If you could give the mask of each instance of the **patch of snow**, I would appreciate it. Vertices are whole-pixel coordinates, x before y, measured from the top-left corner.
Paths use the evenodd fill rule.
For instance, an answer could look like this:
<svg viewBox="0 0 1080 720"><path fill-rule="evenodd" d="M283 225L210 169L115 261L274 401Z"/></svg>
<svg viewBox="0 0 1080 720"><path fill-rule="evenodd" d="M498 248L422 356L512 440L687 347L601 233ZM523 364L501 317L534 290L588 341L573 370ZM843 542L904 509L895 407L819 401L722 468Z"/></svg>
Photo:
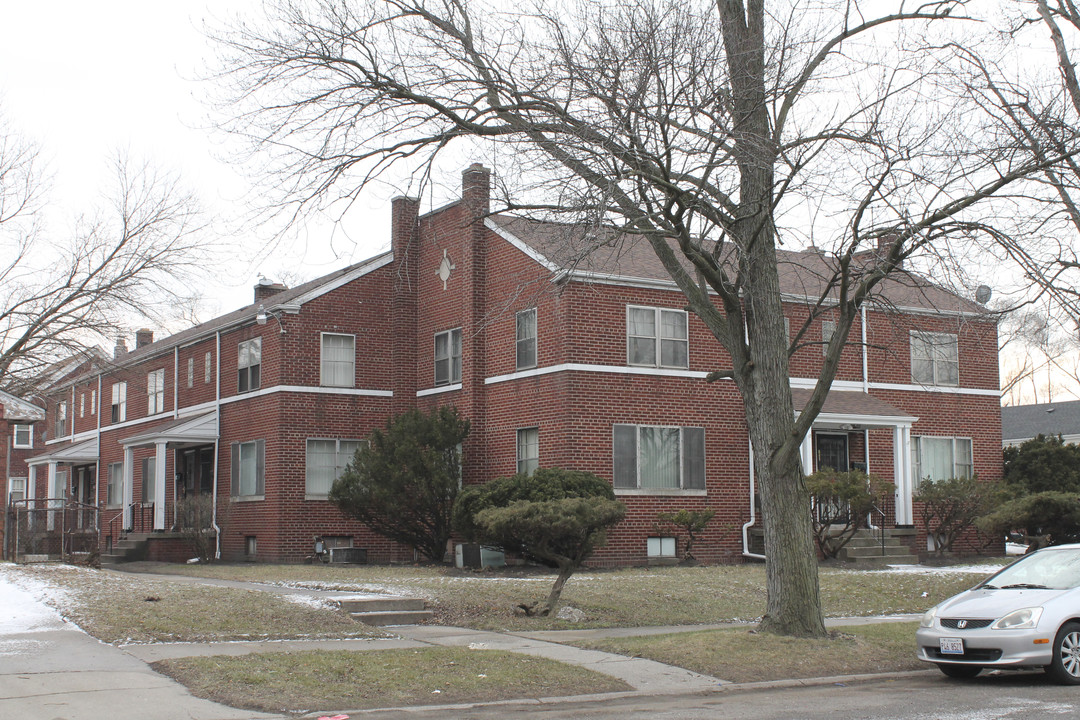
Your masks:
<svg viewBox="0 0 1080 720"><path fill-rule="evenodd" d="M0 570L0 636L15 634L53 630L64 626L64 621L57 611L46 603L61 601L64 594L35 576L20 571L15 565L1 565Z"/></svg>
<svg viewBox="0 0 1080 720"><path fill-rule="evenodd" d="M885 569L877 572L887 572L901 574L934 575L967 574L989 575L1001 569L1002 565L983 565L960 565L936 567L917 565L890 565Z"/></svg>
<svg viewBox="0 0 1080 720"><path fill-rule="evenodd" d="M336 609L336 605L328 600L314 596L298 594L279 595L286 601L318 610L331 610Z"/></svg>

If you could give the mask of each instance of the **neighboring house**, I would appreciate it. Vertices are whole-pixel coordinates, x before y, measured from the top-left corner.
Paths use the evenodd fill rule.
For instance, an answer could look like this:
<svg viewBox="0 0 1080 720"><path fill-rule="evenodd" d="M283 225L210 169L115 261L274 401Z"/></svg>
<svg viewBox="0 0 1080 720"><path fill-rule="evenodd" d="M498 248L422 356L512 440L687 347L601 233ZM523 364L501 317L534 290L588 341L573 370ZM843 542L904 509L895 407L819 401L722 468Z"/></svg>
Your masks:
<svg viewBox="0 0 1080 720"><path fill-rule="evenodd" d="M1080 400L1005 407L1001 411L1003 446L1018 445L1039 435L1061 437L1066 444L1080 443Z"/></svg>
<svg viewBox="0 0 1080 720"><path fill-rule="evenodd" d="M19 500L25 497L27 480L29 473L26 461L36 447L41 447L45 441L42 436L45 417L45 409L34 403L0 390L0 470L3 474L0 478L0 485L3 489L5 508L13 500Z"/></svg>
<svg viewBox="0 0 1080 720"><path fill-rule="evenodd" d="M718 514L694 548L698 560L737 561L748 551L748 536L760 524L741 397L730 380L707 383L704 377L731 364L644 244L577 252L593 239L574 227L489 214L489 171L475 164L463 173L463 199L421 216L417 199L394 199L391 251L292 289L259 282L252 305L157 342L144 331L132 352L116 356L113 369L85 376L49 395L47 450L31 460L32 485L42 494L65 490L58 473L73 472L70 492L103 505L102 534L111 539L124 527L160 531L155 557L175 557L166 533L184 521L175 508L185 494L219 497L222 557L295 562L310 554L316 535L331 544L364 547L371 561L412 560L412 551L378 537L328 504L327 490L365 437L403 409L454 404L473 425L464 449L464 482L473 484L546 465L588 470L610 480L629 512L593 559L598 564L638 564L672 549L656 522L658 511L712 507ZM897 483L896 498L886 506L886 526L919 527L912 495L919 477L941 478L976 473L987 479L1000 477L1002 464L996 323L981 307L922 281L887 282L887 303L867 307L852 331L832 393L803 446L804 467L865 468ZM782 253L785 310L793 334L802 326L830 268L821 253ZM796 411L804 404L822 363L822 344L832 331L828 317L810 323L803 347L791 359ZM925 537L915 528L909 542L925 548Z"/></svg>
<svg viewBox="0 0 1080 720"><path fill-rule="evenodd" d="M3 508L0 512L0 538L3 538L6 526L7 510L11 503L25 497L29 474L27 460L34 451L36 442L39 448L43 443L41 431L45 418L45 409L29 401L0 390L0 474L0 486L3 492Z"/></svg>

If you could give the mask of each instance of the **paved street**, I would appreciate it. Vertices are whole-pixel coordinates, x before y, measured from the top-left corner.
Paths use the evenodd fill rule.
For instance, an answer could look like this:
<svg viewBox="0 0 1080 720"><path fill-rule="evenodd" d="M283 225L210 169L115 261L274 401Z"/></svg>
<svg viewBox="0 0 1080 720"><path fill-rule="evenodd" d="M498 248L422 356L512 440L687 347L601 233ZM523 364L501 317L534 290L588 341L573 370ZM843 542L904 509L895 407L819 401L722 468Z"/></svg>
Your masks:
<svg viewBox="0 0 1080 720"><path fill-rule="evenodd" d="M702 718L753 720L1038 720L1080 717L1080 688L1054 686L1037 673L994 676L956 683L934 671L900 679L788 688L723 690L705 695L618 698L589 703L520 704L478 708L443 708L351 714L353 718L364 717L374 720L428 720L458 718L465 720L493 720L497 718L542 720L698 720Z"/></svg>

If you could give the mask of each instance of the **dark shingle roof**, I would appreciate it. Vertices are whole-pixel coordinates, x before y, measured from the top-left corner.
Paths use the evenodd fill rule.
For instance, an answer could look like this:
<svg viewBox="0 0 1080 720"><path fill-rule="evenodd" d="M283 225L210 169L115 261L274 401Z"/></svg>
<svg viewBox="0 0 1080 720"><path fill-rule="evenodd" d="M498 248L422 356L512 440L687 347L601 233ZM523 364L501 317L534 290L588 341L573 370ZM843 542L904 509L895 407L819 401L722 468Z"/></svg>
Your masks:
<svg viewBox="0 0 1080 720"><path fill-rule="evenodd" d="M575 270L581 273L614 276L624 279L670 282L670 277L647 241L618 236L613 228L554 223L496 214L491 221L523 242L558 268ZM881 283L875 295L878 300L897 307L949 312L985 314L986 309L913 274L899 273ZM779 250L777 254L780 272L781 291L790 296L814 299L820 297L834 274L835 258L822 252Z"/></svg>
<svg viewBox="0 0 1080 720"><path fill-rule="evenodd" d="M1002 435L1004 440L1019 440L1031 438L1041 434L1049 436L1062 436L1080 435L1080 400L1074 401L1002 407Z"/></svg>

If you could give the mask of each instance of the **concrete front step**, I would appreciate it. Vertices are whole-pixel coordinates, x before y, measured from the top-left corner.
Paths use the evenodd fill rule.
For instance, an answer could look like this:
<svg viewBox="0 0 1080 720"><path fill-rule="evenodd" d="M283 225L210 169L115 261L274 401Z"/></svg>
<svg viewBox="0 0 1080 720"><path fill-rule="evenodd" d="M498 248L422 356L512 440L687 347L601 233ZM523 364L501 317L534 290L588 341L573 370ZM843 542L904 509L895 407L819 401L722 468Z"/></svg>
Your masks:
<svg viewBox="0 0 1080 720"><path fill-rule="evenodd" d="M426 601L416 598L372 595L365 596L337 598L336 602L341 609L358 621L370 625L384 626L389 625L405 625L421 623L431 619L434 613L426 609Z"/></svg>
<svg viewBox="0 0 1080 720"><path fill-rule="evenodd" d="M423 599L382 596L384 597L374 596L358 598L341 598L336 601L342 610L351 613L411 611L423 610L427 607Z"/></svg>

